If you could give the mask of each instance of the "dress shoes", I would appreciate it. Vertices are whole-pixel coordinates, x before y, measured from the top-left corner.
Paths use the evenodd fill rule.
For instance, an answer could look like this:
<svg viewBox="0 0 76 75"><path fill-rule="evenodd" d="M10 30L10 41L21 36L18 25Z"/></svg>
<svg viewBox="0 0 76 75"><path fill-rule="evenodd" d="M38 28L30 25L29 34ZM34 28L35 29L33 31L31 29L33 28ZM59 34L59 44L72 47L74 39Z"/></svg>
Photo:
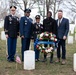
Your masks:
<svg viewBox="0 0 76 75"><path fill-rule="evenodd" d="M66 64L65 60L62 60L61 64L64 65Z"/></svg>
<svg viewBox="0 0 76 75"><path fill-rule="evenodd" d="M60 62L60 59L58 59L55 61L56 63Z"/></svg>
<svg viewBox="0 0 76 75"><path fill-rule="evenodd" d="M8 62L15 62L15 60L13 59L7 59Z"/></svg>
<svg viewBox="0 0 76 75"><path fill-rule="evenodd" d="M42 62L46 62L47 60L48 59L43 59Z"/></svg>

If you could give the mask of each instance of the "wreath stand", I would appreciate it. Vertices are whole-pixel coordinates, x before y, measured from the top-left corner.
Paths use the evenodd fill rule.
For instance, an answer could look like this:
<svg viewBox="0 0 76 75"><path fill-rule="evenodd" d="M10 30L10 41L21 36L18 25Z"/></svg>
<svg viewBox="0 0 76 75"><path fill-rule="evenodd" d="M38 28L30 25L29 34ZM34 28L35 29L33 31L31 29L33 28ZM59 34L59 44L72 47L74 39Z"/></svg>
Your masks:
<svg viewBox="0 0 76 75"><path fill-rule="evenodd" d="M40 40L37 38L34 44L34 48L36 49L36 46L39 44L48 44L46 45L50 44L53 45L53 51L57 49L58 45L58 42L60 41L53 42L55 41L46 41Z"/></svg>

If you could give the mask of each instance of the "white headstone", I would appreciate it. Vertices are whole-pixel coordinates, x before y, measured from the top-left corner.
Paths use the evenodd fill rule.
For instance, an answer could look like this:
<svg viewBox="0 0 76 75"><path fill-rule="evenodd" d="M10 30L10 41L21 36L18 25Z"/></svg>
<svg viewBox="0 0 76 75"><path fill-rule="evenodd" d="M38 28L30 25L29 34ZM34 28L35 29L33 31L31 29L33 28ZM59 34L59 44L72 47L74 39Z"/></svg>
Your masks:
<svg viewBox="0 0 76 75"><path fill-rule="evenodd" d="M73 69L76 73L76 53L74 53L73 60Z"/></svg>
<svg viewBox="0 0 76 75"><path fill-rule="evenodd" d="M68 44L73 44L73 36L68 36Z"/></svg>
<svg viewBox="0 0 76 75"><path fill-rule="evenodd" d="M35 69L35 52L31 50L26 50L28 51L24 51L24 69L27 70L31 70Z"/></svg>
<svg viewBox="0 0 76 75"><path fill-rule="evenodd" d="M74 34L75 24L70 24L70 28L71 34Z"/></svg>
<svg viewBox="0 0 76 75"><path fill-rule="evenodd" d="M76 32L75 34L75 41L76 39Z"/></svg>
<svg viewBox="0 0 76 75"><path fill-rule="evenodd" d="M1 29L4 25L4 20L0 21L0 27Z"/></svg>
<svg viewBox="0 0 76 75"><path fill-rule="evenodd" d="M6 40L5 32L3 31L1 31L1 40Z"/></svg>

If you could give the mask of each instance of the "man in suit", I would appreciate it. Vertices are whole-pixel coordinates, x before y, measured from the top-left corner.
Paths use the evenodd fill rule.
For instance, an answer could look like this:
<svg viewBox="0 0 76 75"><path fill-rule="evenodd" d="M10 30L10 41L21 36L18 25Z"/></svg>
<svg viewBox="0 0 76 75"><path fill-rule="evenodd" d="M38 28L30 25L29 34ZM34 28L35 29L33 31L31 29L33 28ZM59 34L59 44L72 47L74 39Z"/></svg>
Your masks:
<svg viewBox="0 0 76 75"><path fill-rule="evenodd" d="M32 32L32 20L33 19L29 18L31 10L30 9L26 9L24 10L25 16L21 17L20 22L20 33L22 46L22 51L21 49L22 55L22 61L24 61L24 51L29 50L30 40Z"/></svg>
<svg viewBox="0 0 76 75"><path fill-rule="evenodd" d="M46 32L50 32L51 34L51 32L57 36L57 26L56 19L55 21L52 17L52 12L50 11L48 11L47 18L43 20L43 31ZM50 63L54 62L53 61L53 54L51 54L50 59ZM42 61L46 61L46 56L48 55L44 54L44 60ZM47 44L43 45L46 47L47 47ZM44 40L47 41L49 40ZM51 45L50 44L50 46L51 46Z"/></svg>
<svg viewBox="0 0 76 75"><path fill-rule="evenodd" d="M38 34L42 33L43 29L43 26L40 22L40 15L36 15L35 18L36 21L33 25L33 31L34 43L36 41L37 37ZM36 62L39 61L39 55L40 51L35 48L34 47L35 55L35 60Z"/></svg>
<svg viewBox="0 0 76 75"><path fill-rule="evenodd" d="M15 6L11 6L10 9L11 14L5 17L4 25L4 29L7 40L8 50L8 56L7 60L10 62L14 62L15 60L14 61L14 56L16 52L16 48L17 38L19 35L19 18L15 15L16 11L16 7Z"/></svg>
<svg viewBox="0 0 76 75"><path fill-rule="evenodd" d="M57 54L57 61L55 62L60 62L60 58L61 56L60 51L61 53L61 47L62 49L62 62L60 63L65 64L66 54L66 41L69 30L69 20L63 17L63 11L61 10L59 10L58 13L57 26L58 24L58 36L57 36L59 41L58 45Z"/></svg>

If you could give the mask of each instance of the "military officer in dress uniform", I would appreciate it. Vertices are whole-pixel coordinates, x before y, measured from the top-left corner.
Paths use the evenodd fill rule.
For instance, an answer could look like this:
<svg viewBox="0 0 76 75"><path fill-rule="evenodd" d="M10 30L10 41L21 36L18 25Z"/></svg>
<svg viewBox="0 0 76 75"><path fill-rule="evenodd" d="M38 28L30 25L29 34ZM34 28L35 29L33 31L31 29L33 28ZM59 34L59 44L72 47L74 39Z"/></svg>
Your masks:
<svg viewBox="0 0 76 75"><path fill-rule="evenodd" d="M4 25L4 29L7 40L7 43L8 47L7 45L8 49L8 58L7 58L9 62L14 62L15 60L14 61L14 56L16 52L16 48L17 38L19 35L19 19L16 15L15 17L16 9L18 9L14 6L10 6L10 10L11 14L5 17Z"/></svg>
<svg viewBox="0 0 76 75"><path fill-rule="evenodd" d="M43 26L40 22L40 15L36 15L35 17L36 21L33 26L33 31L34 43L36 41L37 35L41 33L43 30ZM35 61L39 61L39 53L40 51L35 48L34 47L35 55Z"/></svg>
<svg viewBox="0 0 76 75"><path fill-rule="evenodd" d="M24 10L25 16L21 17L20 22L20 33L22 46L22 51L21 49L22 55L22 61L24 61L24 51L29 50L30 40L32 33L32 23L33 25L32 20L33 19L29 18L31 10L30 9L26 9Z"/></svg>

